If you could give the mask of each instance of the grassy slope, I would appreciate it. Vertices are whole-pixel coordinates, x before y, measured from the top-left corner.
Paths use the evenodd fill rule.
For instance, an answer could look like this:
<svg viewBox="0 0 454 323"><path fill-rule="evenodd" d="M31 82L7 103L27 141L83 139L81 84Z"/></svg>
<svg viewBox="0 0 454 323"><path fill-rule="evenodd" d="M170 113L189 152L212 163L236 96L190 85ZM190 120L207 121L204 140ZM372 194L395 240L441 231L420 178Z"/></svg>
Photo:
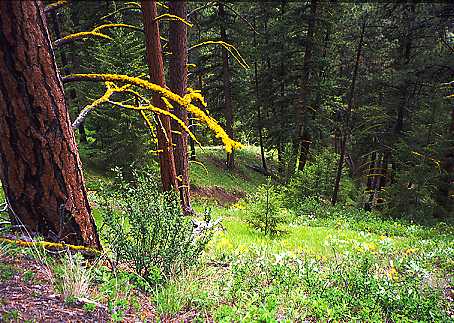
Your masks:
<svg viewBox="0 0 454 323"><path fill-rule="evenodd" d="M242 219L249 206L244 202L222 207L204 199L193 202L197 211L202 212L205 207L210 207L214 219L222 215L225 230L216 233L207 247L202 266L185 274L152 293L151 299L158 312L166 317L194 310L202 321L208 316L216 320L229 322L235 320L272 322L277 318L293 320L307 319L311 321L329 320L360 321L448 321L453 318L452 306L448 302L454 268L454 236L453 227L442 223L432 227L425 227L403 221L381 219L375 215L342 208L331 209L327 206L322 206L322 216L313 218L298 218L291 224L284 227L285 233L277 237L270 238L250 229ZM251 193L266 180L264 176L250 169L246 165L259 164L258 148L248 147L237 154L237 170L229 174L223 167L224 153L221 147L208 147L198 153L198 159L203 165L191 163L191 176L193 184L200 187L217 186L231 192L240 191ZM101 181L107 180L101 173L88 170L86 174L87 186L95 190Z"/></svg>
<svg viewBox="0 0 454 323"><path fill-rule="evenodd" d="M367 270L368 275L374 272L378 280L391 288L388 292L402 301L392 304L383 301L380 309L367 305L344 305L339 310L336 306L339 301L330 293L340 293L342 299L355 298L366 304L379 302L381 292L341 289L321 287L320 292L313 287L312 293L307 291L307 303L297 304L302 300L277 291L281 286L277 283L271 283L272 291L266 294L265 299L258 300L251 296L259 291L253 288L240 287L241 296L231 300L226 292L218 291L226 284L232 284L239 277L238 271L232 269L222 273L223 279L219 278L220 272L205 266L201 275L205 279L201 285L198 276L174 283L169 288L181 289L180 293L166 295L170 289L164 289L161 298L171 297L176 299L171 307L161 306L162 313L171 313L188 306L193 306L194 300L206 295L218 301L201 306L220 320L228 320L235 317L241 317L247 320L263 319L268 321L282 313L283 317L296 319L302 316L319 319L367 319L371 321L381 321L387 318L397 319L450 320L442 316L427 318L430 308L446 308L446 304L439 291L452 283L451 271L454 265L452 260L454 231L452 227L442 223L435 227L426 227L403 221L383 219L376 215L341 208L333 209L326 206L327 217L299 219L293 224L283 227L286 233L278 237L270 238L250 229L242 219L247 209L247 204L239 203L225 207L209 205L214 218L223 217L224 232L217 233L207 249L207 258L213 260L226 259L235 263L245 256L247 262L255 262L262 258L287 257L300 260L302 256L321 260L322 265L318 279L326 279L326 284L336 284L336 270L353 280L351 284L374 284L370 282L363 282L361 277L351 273L364 266L364 261L374 263L374 270ZM199 154L209 173L205 173L199 165L191 165L192 182L199 186L219 186L229 190L240 190L251 193L266 180L264 176L249 169L246 165L259 164L258 149L248 148L237 155L238 174L247 174L247 180L236 174L232 175L225 171L219 161L225 156L220 148L210 148ZM267 308L267 297L276 297L276 304ZM207 204L195 201L196 209L201 212ZM411 296L415 286L420 286L420 294L416 297ZM303 289L307 287L300 279L293 287ZM431 304L426 307L414 310L415 303ZM182 292L191 295L192 299L178 297ZM436 288L426 295L422 287ZM217 308L223 303L232 304L225 307ZM269 284L258 280L256 284ZM336 269L330 268L339 261ZM328 295L320 296L328 289ZM431 283L422 283L427 278ZM362 310L357 313L357 306ZM260 276L260 271L255 273Z"/></svg>
<svg viewBox="0 0 454 323"><path fill-rule="evenodd" d="M253 244L268 249L273 252L298 251L321 256L329 256L339 251L345 251L354 245L358 250L362 246L367 249L367 243L373 248L379 248L386 235L387 242L393 244L402 249L411 247L414 242L415 237L406 233L410 231L421 232L426 228L395 221L376 219L362 219L362 221L348 221L342 217L344 213L333 214L332 219L327 221L309 221L308 223L285 226L286 234L273 238L266 237L250 229L242 219L247 211L241 203L224 207L204 201L194 200L195 211L201 212L207 207L211 210L213 218L223 217L223 224L225 228L224 237L221 243L227 244L231 250L244 248ZM191 184L204 187L209 186L217 186L233 191L243 191L249 194L254 192L258 185L265 183L266 177L259 173L250 169L248 165L260 165L259 148L249 146L237 153L236 158L237 170L231 173L225 170L222 164L225 154L222 147L209 147L197 151L198 160L204 165L202 166L196 163L191 164ZM339 250L334 249L329 240L337 240L346 242L338 246ZM391 233L389 228L394 228ZM395 230L400 227L400 231Z"/></svg>
<svg viewBox="0 0 454 323"><path fill-rule="evenodd" d="M236 169L230 172L226 170L224 166L225 156L225 150L219 146L207 147L202 149L198 148L196 152L197 154L197 162L192 162L190 172L191 184L201 187L212 186L217 186L222 187L229 191L243 191L247 193L253 192L258 185L264 183L266 179L263 175L249 168L250 165L260 165L259 153L259 149L256 147L249 146L239 151L235 152L236 164Z"/></svg>

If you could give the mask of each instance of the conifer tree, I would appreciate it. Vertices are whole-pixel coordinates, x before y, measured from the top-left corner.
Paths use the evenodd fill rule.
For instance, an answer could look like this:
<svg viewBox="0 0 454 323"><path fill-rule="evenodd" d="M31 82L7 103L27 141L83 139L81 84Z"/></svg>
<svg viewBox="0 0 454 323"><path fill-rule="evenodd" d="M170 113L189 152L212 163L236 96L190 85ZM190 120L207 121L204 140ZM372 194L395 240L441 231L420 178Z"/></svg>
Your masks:
<svg viewBox="0 0 454 323"><path fill-rule="evenodd" d="M82 168L66 105L60 76L55 63L54 53L50 40L42 3L38 1L1 1L0 6L0 124L0 174L12 220L33 232L38 232L50 239L97 248L101 247L91 213L84 184Z"/></svg>

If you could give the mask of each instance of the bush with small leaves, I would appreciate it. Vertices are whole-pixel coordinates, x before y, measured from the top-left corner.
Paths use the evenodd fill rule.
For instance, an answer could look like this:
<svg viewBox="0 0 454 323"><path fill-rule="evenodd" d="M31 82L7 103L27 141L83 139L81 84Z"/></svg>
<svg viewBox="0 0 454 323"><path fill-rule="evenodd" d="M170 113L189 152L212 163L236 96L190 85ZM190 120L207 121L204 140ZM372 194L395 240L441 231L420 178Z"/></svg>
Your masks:
<svg viewBox="0 0 454 323"><path fill-rule="evenodd" d="M174 193L164 193L159 191L155 178L157 178L144 170L141 174L135 173L135 184L125 183L120 176L110 187L102 189L101 212L105 228L102 232L116 264L121 263L132 265L137 275L142 276L151 286L164 282L185 268L196 263L205 246L211 237L211 230L206 230L196 235L190 218L184 217L181 211L179 199Z"/></svg>

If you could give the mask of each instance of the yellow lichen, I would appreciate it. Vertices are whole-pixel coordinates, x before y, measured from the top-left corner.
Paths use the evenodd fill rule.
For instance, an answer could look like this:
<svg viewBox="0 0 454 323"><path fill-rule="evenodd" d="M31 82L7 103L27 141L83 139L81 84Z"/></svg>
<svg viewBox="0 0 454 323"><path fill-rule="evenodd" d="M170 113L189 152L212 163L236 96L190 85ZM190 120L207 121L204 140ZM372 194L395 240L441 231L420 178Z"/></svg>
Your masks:
<svg viewBox="0 0 454 323"><path fill-rule="evenodd" d="M84 251L89 252L95 254L100 254L101 251L90 247L80 246L62 243L58 243L42 241L30 241L16 240L4 238L0 238L0 242L26 247L39 247L55 249L69 249L77 251Z"/></svg>
<svg viewBox="0 0 454 323"><path fill-rule="evenodd" d="M108 24L104 24L97 27L91 31L96 33L104 29L116 28L118 27L127 28L135 30L142 31L142 29L138 27L132 25L119 23L112 23Z"/></svg>
<svg viewBox="0 0 454 323"><path fill-rule="evenodd" d="M189 50L191 50L201 46L213 44L218 45L220 45L226 49L238 62L242 67L246 69L250 67L249 66L245 60L236 48L235 46L224 41L205 41L203 42L195 45L189 48Z"/></svg>
<svg viewBox="0 0 454 323"><path fill-rule="evenodd" d="M148 110L156 113L168 116L172 119L176 121L191 137L193 139L198 142L197 140L186 124L179 118L172 113L166 110L157 107L150 104L149 105L141 106L136 106L123 104L116 102L109 102L112 103L118 106L128 109L143 112ZM149 120L142 114L147 121L149 124Z"/></svg>
<svg viewBox="0 0 454 323"><path fill-rule="evenodd" d="M155 20L158 21L162 19L172 20L176 20L181 22L185 24L190 27L193 27L193 24L190 23L186 20L181 17L180 17L176 15L165 13L167 14L163 14L156 17Z"/></svg>
<svg viewBox="0 0 454 323"><path fill-rule="evenodd" d="M105 82L105 84L107 88L106 92L99 98L94 101L89 105L88 105L81 111L80 115L84 115L85 114L89 111L94 109L101 104L107 102L114 93L118 93L126 91L131 85L128 84L121 87L117 87L116 85L111 82Z"/></svg>
<svg viewBox="0 0 454 323"><path fill-rule="evenodd" d="M215 119L209 116L202 110L191 103L194 99L198 101L204 106L207 105L201 93L190 88L187 89L188 93L183 97L176 94L165 88L158 85L139 78L125 75L113 74L74 74L66 77L63 79L82 80L91 80L109 82L121 82L133 85L159 93L164 98L174 102L191 113L199 120L210 128L215 134L217 138L221 139L225 146L225 150L229 153L234 149L238 149L242 147L242 144L236 141L231 139L228 135ZM159 108L153 107L157 113ZM142 108L137 110L147 110Z"/></svg>
<svg viewBox="0 0 454 323"><path fill-rule="evenodd" d="M50 4L45 7L45 11L51 11L60 7L68 4L69 1L67 0L57 0L59 1Z"/></svg>
<svg viewBox="0 0 454 323"><path fill-rule="evenodd" d="M54 44L57 47L61 45L65 44L71 41L81 39L93 37L104 38L102 39L112 40L112 38L104 34L92 31L87 31L89 32L80 32L68 35L62 38L55 41Z"/></svg>

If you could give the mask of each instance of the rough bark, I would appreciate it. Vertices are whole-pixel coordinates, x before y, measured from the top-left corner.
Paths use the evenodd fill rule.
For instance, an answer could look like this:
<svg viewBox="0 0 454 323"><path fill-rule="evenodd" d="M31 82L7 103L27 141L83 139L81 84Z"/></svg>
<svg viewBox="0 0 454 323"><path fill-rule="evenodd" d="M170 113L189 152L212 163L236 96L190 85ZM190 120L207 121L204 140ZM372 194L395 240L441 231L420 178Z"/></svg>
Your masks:
<svg viewBox="0 0 454 323"><path fill-rule="evenodd" d="M165 88L164 70L160 37L159 25L156 19L157 13L156 1L148 0L143 0L141 3L143 14L143 20L145 33L146 53L146 60L148 65L151 82L159 85ZM157 135L158 143L160 166L161 179L163 190L168 191L173 189L177 189L178 185L174 158L172 138L170 118L164 115L158 115ZM166 106L159 95L155 94L152 101L155 106L167 110Z"/></svg>
<svg viewBox="0 0 454 323"><path fill-rule="evenodd" d="M25 226L28 230L38 232L51 239L100 248L100 244L86 194L81 164L64 97L63 88L55 61L42 4L36 1L0 1L0 175L13 219Z"/></svg>
<svg viewBox="0 0 454 323"><path fill-rule="evenodd" d="M233 125L234 115L232 96L231 74L229 65L228 52L225 48L222 48L222 70L223 82L224 104L224 115L226 120L225 129L226 132L230 138L234 139ZM226 30L225 26L226 22L226 16L224 6L221 1L219 3L219 15L221 22L220 34L222 42L223 41L228 43ZM227 169L232 169L235 167L234 158L234 152L232 151L231 153L227 153L226 164Z"/></svg>
<svg viewBox="0 0 454 323"><path fill-rule="evenodd" d="M179 21L171 20L169 30L169 48L171 53L169 63L169 84L171 91L183 97L186 93L188 72L187 67L188 56L187 51L187 25ZM191 206L190 195L189 167L188 152L188 135L181 126L174 120L171 122L172 129L177 131L173 136L173 141L175 144L174 157L177 176L180 178L179 188L180 200L184 214L189 214L194 213ZM187 18L187 2L184 0L179 1L171 1L169 4L170 13L185 19ZM184 108L176 107L174 114L188 126L188 113Z"/></svg>
<svg viewBox="0 0 454 323"><path fill-rule="evenodd" d="M308 26L308 30L305 42L305 49L303 65L303 73L301 85L301 100L300 104L296 106L295 114L297 119L297 129L296 133L297 137L296 144L300 147L294 147L299 155L298 170L303 170L306 162L306 159L308 155L310 140L308 140L309 136L304 124L304 118L310 104L310 100L312 92L311 77L313 66L312 60L314 45L314 37L316 25L318 2L317 0L311 0L310 9L310 17Z"/></svg>

